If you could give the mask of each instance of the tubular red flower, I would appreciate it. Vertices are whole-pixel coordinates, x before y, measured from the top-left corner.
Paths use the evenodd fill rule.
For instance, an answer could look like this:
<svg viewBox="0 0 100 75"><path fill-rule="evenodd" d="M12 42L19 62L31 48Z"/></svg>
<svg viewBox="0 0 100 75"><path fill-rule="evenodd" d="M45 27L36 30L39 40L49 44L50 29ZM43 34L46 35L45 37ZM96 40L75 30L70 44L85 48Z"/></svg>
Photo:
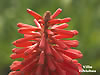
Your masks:
<svg viewBox="0 0 100 75"><path fill-rule="evenodd" d="M50 30L57 34L61 34L66 35L74 36L75 33L72 31L65 30L57 29L54 29Z"/></svg>
<svg viewBox="0 0 100 75"><path fill-rule="evenodd" d="M59 63L55 62L55 64L57 68L57 73L60 75L66 75L66 71L62 69L61 68Z"/></svg>
<svg viewBox="0 0 100 75"><path fill-rule="evenodd" d="M33 45L29 47L30 48L25 51L24 52L25 55L28 55L32 53L37 46L37 43Z"/></svg>
<svg viewBox="0 0 100 75"><path fill-rule="evenodd" d="M18 22L17 27L23 28L21 27L25 27L28 28L35 27L27 24L19 23Z"/></svg>
<svg viewBox="0 0 100 75"><path fill-rule="evenodd" d="M38 65L37 69L36 70L35 75L42 75L42 67L43 69L42 65Z"/></svg>
<svg viewBox="0 0 100 75"><path fill-rule="evenodd" d="M69 27L67 26L69 25L65 23L63 24L51 26L53 27L50 29L57 29L55 28L62 29Z"/></svg>
<svg viewBox="0 0 100 75"><path fill-rule="evenodd" d="M48 55L52 55L52 53L49 43L48 45L48 41L46 41L46 54Z"/></svg>
<svg viewBox="0 0 100 75"><path fill-rule="evenodd" d="M36 31L41 29L35 27L33 28L20 28L20 31Z"/></svg>
<svg viewBox="0 0 100 75"><path fill-rule="evenodd" d="M55 58L58 62L63 62L63 59L61 55L52 47L52 52Z"/></svg>
<svg viewBox="0 0 100 75"><path fill-rule="evenodd" d="M79 43L77 40L68 40L67 38L71 38L78 34L78 31L76 30L63 30L63 29L68 27L68 24L65 23L68 22L72 19L71 18L57 19L53 19L55 18L63 11L59 7L53 15L51 15L50 11L45 12L44 16L43 17L38 14L35 12L29 9L27 9L27 12L35 18L34 21L36 25L37 26L27 25L29 24L18 23L17 26L19 27L18 32L22 34L24 34L24 38L19 39L13 42L13 46L14 45L18 48L13 48L12 51L14 53L9 56L13 59L19 58L23 58L23 60L21 61L14 61L10 67L10 69L13 71L8 74L11 75L80 75L79 69L80 70L82 70L82 65L76 60L74 59L82 58L83 55L82 54L79 50L74 49L70 49L73 47L77 47ZM64 40L65 37L67 40Z"/></svg>
<svg viewBox="0 0 100 75"><path fill-rule="evenodd" d="M22 53L28 49L27 47L25 48L14 48L13 47L12 52L18 54Z"/></svg>
<svg viewBox="0 0 100 75"><path fill-rule="evenodd" d="M27 41L36 39L36 38L41 35L38 34L33 36L28 36L17 40L14 42L19 43L26 42Z"/></svg>
<svg viewBox="0 0 100 75"><path fill-rule="evenodd" d="M29 63L22 68L20 69L24 74L29 73L33 70L31 69L34 69L35 68L37 63L37 59L35 59Z"/></svg>
<svg viewBox="0 0 100 75"><path fill-rule="evenodd" d="M35 18L34 21L38 28L41 28L41 26Z"/></svg>
<svg viewBox="0 0 100 75"><path fill-rule="evenodd" d="M59 35L54 35L55 38L58 39L70 38L74 37L72 36L74 35L65 35L61 34Z"/></svg>
<svg viewBox="0 0 100 75"><path fill-rule="evenodd" d="M53 19L49 21L49 25L50 23L51 25L63 23L70 22L71 18L65 18L63 19Z"/></svg>
<svg viewBox="0 0 100 75"><path fill-rule="evenodd" d="M52 20L54 17L55 19L57 15L58 16L62 11L62 9L58 8L55 13L51 16Z"/></svg>
<svg viewBox="0 0 100 75"><path fill-rule="evenodd" d="M49 71L47 66L44 71L44 75L49 75Z"/></svg>
<svg viewBox="0 0 100 75"><path fill-rule="evenodd" d="M33 35L39 35L39 33L38 32L34 32L34 31L30 29L30 30L25 28L22 28L18 29L18 32L22 34L26 34Z"/></svg>
<svg viewBox="0 0 100 75"><path fill-rule="evenodd" d="M40 58L38 64L43 65L44 63L45 56L44 51L41 51Z"/></svg>
<svg viewBox="0 0 100 75"><path fill-rule="evenodd" d="M41 38L40 45L38 46L42 49L45 49L46 41L45 34L43 34Z"/></svg>
<svg viewBox="0 0 100 75"><path fill-rule="evenodd" d="M20 58L24 58L28 57L23 54L14 54L16 53L12 54L9 56L13 59Z"/></svg>
<svg viewBox="0 0 100 75"><path fill-rule="evenodd" d="M58 45L60 45L58 46L64 49L68 49L68 46L64 44L64 43L59 40L55 39L57 38L51 37L52 40Z"/></svg>
<svg viewBox="0 0 100 75"><path fill-rule="evenodd" d="M22 61L14 61L10 67L11 67L11 70L15 71L21 68L19 67L22 67L21 62Z"/></svg>
<svg viewBox="0 0 100 75"><path fill-rule="evenodd" d="M73 59L81 58L83 55L82 54L77 52L74 50L74 51L69 49L69 50L64 51L64 54L72 58Z"/></svg>
<svg viewBox="0 0 100 75"><path fill-rule="evenodd" d="M38 19L42 19L42 17L40 15L33 11L29 9L27 9L27 12L31 15L38 20Z"/></svg>
<svg viewBox="0 0 100 75"><path fill-rule="evenodd" d="M32 41L29 41L21 43L15 42L13 42L13 46L14 45L17 47L25 47L30 46L35 44L37 42Z"/></svg>
<svg viewBox="0 0 100 75"><path fill-rule="evenodd" d="M53 61L50 56L47 56L47 63L50 70L51 71L55 71L56 70L56 66L55 66Z"/></svg>
<svg viewBox="0 0 100 75"><path fill-rule="evenodd" d="M72 30L70 31L74 33L74 35L76 35L78 34L78 31L76 30Z"/></svg>
<svg viewBox="0 0 100 75"><path fill-rule="evenodd" d="M79 44L80 43L76 40L62 40L65 44L71 47L77 47Z"/></svg>

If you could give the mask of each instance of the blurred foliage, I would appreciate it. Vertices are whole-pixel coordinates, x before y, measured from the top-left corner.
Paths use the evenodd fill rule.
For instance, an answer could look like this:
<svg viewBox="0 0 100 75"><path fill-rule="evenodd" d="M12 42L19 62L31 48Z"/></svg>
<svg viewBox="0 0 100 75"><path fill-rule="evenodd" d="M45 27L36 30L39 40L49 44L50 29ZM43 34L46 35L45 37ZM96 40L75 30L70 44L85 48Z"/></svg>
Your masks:
<svg viewBox="0 0 100 75"><path fill-rule="evenodd" d="M100 73L100 46L99 48L100 42L100 6L100 0L0 0L0 75L7 75L9 71L9 65L15 60L10 59L9 57L12 52L11 53L11 49L14 47L11 43L15 40L20 38L23 37L21 34L17 33L17 29L16 24L19 22L30 24L34 25L33 20L34 18L26 12L26 9L29 8L37 12L42 15L45 11L50 10L52 14L57 8L62 8L63 10L63 11L58 17L58 18L71 17L72 19L72 20L69 24L69 28L67 29L75 29L79 31L79 35L73 38L80 41L80 45L77 48L79 51L80 49L84 56L81 60L80 58L79 61L82 65L91 65L94 67L92 68L98 71L95 73L82 73L82 75L99 75Z"/></svg>

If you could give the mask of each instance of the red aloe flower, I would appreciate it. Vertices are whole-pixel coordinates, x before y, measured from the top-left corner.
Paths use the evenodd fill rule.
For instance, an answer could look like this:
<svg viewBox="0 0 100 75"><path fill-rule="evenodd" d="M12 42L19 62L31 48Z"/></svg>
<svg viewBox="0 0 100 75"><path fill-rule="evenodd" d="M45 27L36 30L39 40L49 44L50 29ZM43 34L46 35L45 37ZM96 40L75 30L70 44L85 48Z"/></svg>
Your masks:
<svg viewBox="0 0 100 75"><path fill-rule="evenodd" d="M63 11L59 7L53 15L51 15L50 11L46 11L43 17L38 14L35 12L29 9L27 9L27 12L35 18L34 21L37 27L21 23L18 23L17 26L21 29L18 29L18 32L22 34L24 34L24 38L19 39L13 42L13 45L17 46L15 47L19 47L21 48L16 48L12 49L13 54L10 57L13 59L20 58L24 58L24 60L22 61L14 61L10 67L12 71L12 72L9 73L9 75L80 75L79 69L80 70L82 70L81 64L76 60L74 60L80 58L83 56L80 51L79 51L75 49L70 49L73 47L77 47L78 45L78 41L76 40L63 40L63 38L71 38L78 34L78 31L74 30L63 30L63 29L68 27L67 21L68 23L71 19L72 18L57 19L53 19L57 16Z"/></svg>

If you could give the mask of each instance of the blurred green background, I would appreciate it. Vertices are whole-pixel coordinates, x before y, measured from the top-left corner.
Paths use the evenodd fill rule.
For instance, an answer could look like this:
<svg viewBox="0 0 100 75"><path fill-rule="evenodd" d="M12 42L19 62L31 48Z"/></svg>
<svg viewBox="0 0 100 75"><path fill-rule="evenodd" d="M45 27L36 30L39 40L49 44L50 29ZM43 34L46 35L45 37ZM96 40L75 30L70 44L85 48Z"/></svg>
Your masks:
<svg viewBox="0 0 100 75"><path fill-rule="evenodd" d="M7 75L10 70L9 71L9 67L14 60L10 59L9 57L12 52L11 53L11 49L14 47L11 43L15 40L20 38L23 37L22 34L17 33L17 29L16 24L19 22L30 24L34 25L33 20L34 18L26 12L26 9L29 8L33 10L42 15L45 11L50 10L52 14L58 8L62 8L63 10L63 12L56 18L60 18L71 17L72 19L72 20L69 24L68 22L69 26L68 29L75 29L79 31L79 35L73 38L74 39L76 39L80 41L80 45L76 48L79 50L83 53L84 57L81 59L79 59L79 62L83 65L90 65L94 68L93 69L97 71L96 73L82 73L82 75L100 75L100 39L100 4L100 0L0 0L0 75Z"/></svg>

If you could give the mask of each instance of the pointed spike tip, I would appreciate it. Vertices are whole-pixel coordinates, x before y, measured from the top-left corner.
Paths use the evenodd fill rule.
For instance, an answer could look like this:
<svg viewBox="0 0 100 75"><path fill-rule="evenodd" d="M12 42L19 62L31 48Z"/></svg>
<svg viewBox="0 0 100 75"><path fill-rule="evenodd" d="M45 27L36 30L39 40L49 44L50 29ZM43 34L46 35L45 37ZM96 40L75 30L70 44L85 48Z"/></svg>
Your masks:
<svg viewBox="0 0 100 75"><path fill-rule="evenodd" d="M62 11L62 9L60 8L56 9Z"/></svg>
<svg viewBox="0 0 100 75"><path fill-rule="evenodd" d="M27 7L27 12L30 12L32 10L28 8Z"/></svg>

